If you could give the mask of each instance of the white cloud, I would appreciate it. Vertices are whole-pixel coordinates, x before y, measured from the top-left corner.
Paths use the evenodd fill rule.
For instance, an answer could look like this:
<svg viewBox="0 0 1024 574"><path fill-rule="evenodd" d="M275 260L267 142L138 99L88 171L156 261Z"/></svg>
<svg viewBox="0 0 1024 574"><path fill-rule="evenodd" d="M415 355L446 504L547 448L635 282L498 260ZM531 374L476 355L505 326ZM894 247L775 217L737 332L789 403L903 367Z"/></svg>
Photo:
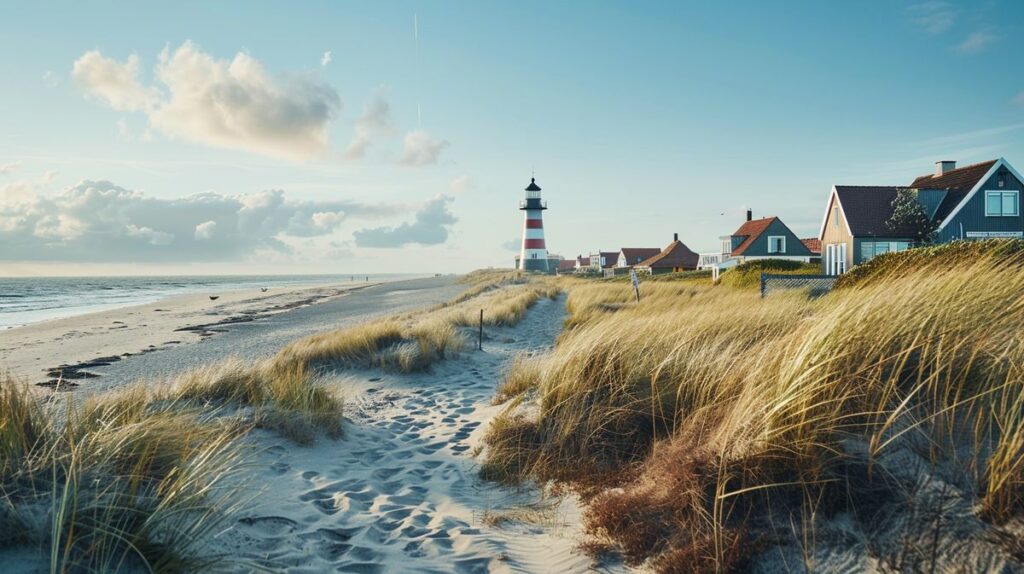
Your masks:
<svg viewBox="0 0 1024 574"><path fill-rule="evenodd" d="M363 112L356 122L354 135L345 153L345 158L356 159L364 157L368 148L375 139L392 136L397 132L391 115L390 106L384 96L385 89L378 89L364 108Z"/></svg>
<svg viewBox="0 0 1024 574"><path fill-rule="evenodd" d="M474 186L474 180L468 175L463 175L453 180L450 184L450 189L456 193L463 193Z"/></svg>
<svg viewBox="0 0 1024 574"><path fill-rule="evenodd" d="M60 173L54 170L51 170L46 172L40 177L38 181L41 185L45 185L53 182Z"/></svg>
<svg viewBox="0 0 1024 574"><path fill-rule="evenodd" d="M400 162L405 165L414 166L418 166L436 164L443 149L449 145L448 142L434 138L428 132L421 130L417 130L407 134L404 140L404 151Z"/></svg>
<svg viewBox="0 0 1024 574"><path fill-rule="evenodd" d="M452 225L458 221L448 208L453 198L442 195L438 195L426 202L416 214L413 222L407 222L394 227L383 227L363 229L354 232L355 244L360 247L397 248L412 243L424 245L434 245L444 243L447 239Z"/></svg>
<svg viewBox="0 0 1024 574"><path fill-rule="evenodd" d="M167 135L216 147L244 150L272 157L300 160L318 157L328 148L328 124L336 117L342 105L337 92L328 85L303 76L292 76L281 79L270 78L258 60L240 52L230 60L218 60L203 52L194 43L186 42L172 53L165 48L154 71L162 90L144 87L139 80L139 59L134 54L123 64L103 56L97 51L88 52L75 62L73 74L88 93L101 99L115 109L145 112L152 126Z"/></svg>
<svg viewBox="0 0 1024 574"><path fill-rule="evenodd" d="M957 11L949 2L936 0L932 0L912 5L908 8L910 21L930 34L937 35L942 33L951 28L957 19Z"/></svg>
<svg viewBox="0 0 1024 574"><path fill-rule="evenodd" d="M342 222L351 218L374 219L404 211L391 206L370 205L349 201L300 201L289 199L280 189L232 196L206 191L177 199L156 198L103 181L85 181L56 193L47 193L28 180L0 185L0 261L146 262L199 261L238 261L273 252L285 257L303 256L294 250L294 238L329 238Z"/></svg>
<svg viewBox="0 0 1024 574"><path fill-rule="evenodd" d="M217 223L213 220L209 220L196 225L194 232L194 238L197 240L203 240L212 238L216 228Z"/></svg>
<svg viewBox="0 0 1024 574"><path fill-rule="evenodd" d="M20 161L17 161L4 164L0 164L0 175L6 175L10 174L17 169L20 165Z"/></svg>
<svg viewBox="0 0 1024 574"><path fill-rule="evenodd" d="M332 62L332 52L329 50L323 53L320 63L322 67L326 67L328 65Z"/></svg>
<svg viewBox="0 0 1024 574"><path fill-rule="evenodd" d="M984 50L992 44L998 39L994 34L982 31L971 33L963 42L955 46L955 50L960 53L967 54L979 53Z"/></svg>
<svg viewBox="0 0 1024 574"><path fill-rule="evenodd" d="M84 87L87 93L102 100L114 109L126 111L142 110L151 107L157 100L158 94L142 85L139 80L139 57L133 54L123 64L113 59L104 57L97 49L86 53L73 63L72 77Z"/></svg>

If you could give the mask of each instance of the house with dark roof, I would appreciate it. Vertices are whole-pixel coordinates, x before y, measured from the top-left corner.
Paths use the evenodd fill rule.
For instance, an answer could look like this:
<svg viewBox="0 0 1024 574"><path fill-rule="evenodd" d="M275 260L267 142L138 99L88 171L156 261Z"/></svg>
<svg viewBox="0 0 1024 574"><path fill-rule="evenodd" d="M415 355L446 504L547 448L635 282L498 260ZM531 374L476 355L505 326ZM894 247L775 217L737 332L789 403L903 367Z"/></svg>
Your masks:
<svg viewBox="0 0 1024 574"><path fill-rule="evenodd" d="M656 254L633 266L638 273L645 273L656 274L676 272L696 269L699 261L699 255L691 250L679 240L677 232L672 242Z"/></svg>
<svg viewBox="0 0 1024 574"><path fill-rule="evenodd" d="M618 255L617 266L625 268L632 267L660 253L662 249L656 248L621 248Z"/></svg>
<svg viewBox="0 0 1024 574"><path fill-rule="evenodd" d="M837 275L882 253L905 250L920 242L919 229L893 220L893 202L902 190L912 190L928 218L937 225L933 240L939 243L960 239L1024 238L1024 220L1020 208L1020 196L1024 188L1020 174L1003 158L957 168L954 161L937 161L934 173L917 177L908 186L833 186L826 208L819 236L823 250L822 267L824 274Z"/></svg>
<svg viewBox="0 0 1024 574"><path fill-rule="evenodd" d="M753 219L752 211L748 209L746 221L732 234L720 237L722 248L717 267L724 269L747 261L759 259L779 259L809 262L815 255L807 245L777 216Z"/></svg>
<svg viewBox="0 0 1024 574"><path fill-rule="evenodd" d="M619 252L598 252L590 254L590 264L593 269L597 271L613 268L617 266L619 256Z"/></svg>

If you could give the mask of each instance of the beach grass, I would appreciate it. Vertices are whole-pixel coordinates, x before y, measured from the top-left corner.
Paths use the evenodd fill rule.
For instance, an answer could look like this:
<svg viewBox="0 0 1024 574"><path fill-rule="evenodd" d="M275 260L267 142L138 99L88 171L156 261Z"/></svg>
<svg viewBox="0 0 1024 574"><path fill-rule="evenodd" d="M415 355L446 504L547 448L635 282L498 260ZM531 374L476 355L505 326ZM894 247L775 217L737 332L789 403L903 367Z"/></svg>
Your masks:
<svg viewBox="0 0 1024 574"><path fill-rule="evenodd" d="M5 547L15 544L39 550L41 562L52 572L146 570L159 572L213 569L221 560L205 546L212 536L224 528L234 511L246 502L233 490L219 487L239 472L243 461L237 439L245 428L235 420L204 416L199 411L171 402L153 403L147 393L137 389L85 401L81 406L69 400L63 413L41 404L26 386L6 377L0 384L0 529Z"/></svg>
<svg viewBox="0 0 1024 574"><path fill-rule="evenodd" d="M1006 265L1002 255L982 252L957 266L924 264L869 279L815 300L795 291L762 299L751 289L666 282L641 284L643 299L637 304L628 286L607 282L580 281L567 284L570 321L550 357L515 362L495 400L502 400L534 387L535 400L509 408L492 423L487 435L483 476L508 482L516 479L556 480L589 496L586 525L594 552L609 550L663 572L738 569L750 555L764 516L812 514L807 500L830 509L871 509L909 489L896 461L909 457L960 477L981 519L999 525L1024 511L1024 349L1018 336L1024 320L1024 271Z"/></svg>

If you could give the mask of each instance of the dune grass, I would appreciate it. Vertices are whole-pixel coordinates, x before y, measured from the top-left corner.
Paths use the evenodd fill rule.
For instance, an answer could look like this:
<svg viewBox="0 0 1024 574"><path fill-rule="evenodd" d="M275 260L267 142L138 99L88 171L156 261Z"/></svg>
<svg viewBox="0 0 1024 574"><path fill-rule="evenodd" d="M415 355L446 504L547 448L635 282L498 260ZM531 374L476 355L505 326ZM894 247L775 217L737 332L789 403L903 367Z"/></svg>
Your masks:
<svg viewBox="0 0 1024 574"><path fill-rule="evenodd" d="M821 273L821 264L808 263L786 260L759 259L742 263L723 272L720 280L723 286L744 289L757 289L760 285L761 273L781 275L812 275Z"/></svg>
<svg viewBox="0 0 1024 574"><path fill-rule="evenodd" d="M146 393L136 389L109 397L87 400L82 406L68 401L65 421L38 401L26 387L6 377L0 384L0 543L5 547L15 544L39 549L41 561L51 572L147 570L159 572L192 571L215 568L220 560L204 544L226 524L234 510L243 502L234 491L219 486L239 471L241 459L237 438L245 429L234 420L201 417L199 411L172 402L150 403Z"/></svg>
<svg viewBox="0 0 1024 574"><path fill-rule="evenodd" d="M781 508L784 517L816 510L865 512L897 499L908 486L897 461L909 456L959 476L975 500L979 516L997 525L1024 511L1024 348L1018 335L1024 322L1024 271L1006 266L1000 257L983 255L957 267L920 265L810 301L798 292L761 300L752 290L667 283L643 285L645 298L636 305L629 290L613 283L581 282L569 285L569 326L549 358L513 366L504 398L523 386L537 387L535 404L510 407L489 429L483 475L498 480L557 480L590 496L586 520L592 551L615 550L632 563L644 562L660 572L738 569L754 550L766 516Z"/></svg>

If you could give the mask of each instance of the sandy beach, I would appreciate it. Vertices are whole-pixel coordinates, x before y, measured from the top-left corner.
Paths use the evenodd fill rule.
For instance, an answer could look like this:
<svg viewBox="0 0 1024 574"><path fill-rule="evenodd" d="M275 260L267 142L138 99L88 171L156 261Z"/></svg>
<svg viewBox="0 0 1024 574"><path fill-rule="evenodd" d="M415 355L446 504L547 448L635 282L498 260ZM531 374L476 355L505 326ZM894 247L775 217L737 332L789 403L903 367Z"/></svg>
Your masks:
<svg viewBox="0 0 1024 574"><path fill-rule="evenodd" d="M451 277L420 280L399 280L392 282L355 282L290 289L280 288L262 292L257 289L222 292L215 301L204 295L187 295L168 298L157 302L65 318L0 331L0 368L29 383L56 386L58 379L63 389L78 387L102 391L133 380L173 375L181 370L230 355L267 356L295 338L376 315L439 302L458 291Z"/></svg>

